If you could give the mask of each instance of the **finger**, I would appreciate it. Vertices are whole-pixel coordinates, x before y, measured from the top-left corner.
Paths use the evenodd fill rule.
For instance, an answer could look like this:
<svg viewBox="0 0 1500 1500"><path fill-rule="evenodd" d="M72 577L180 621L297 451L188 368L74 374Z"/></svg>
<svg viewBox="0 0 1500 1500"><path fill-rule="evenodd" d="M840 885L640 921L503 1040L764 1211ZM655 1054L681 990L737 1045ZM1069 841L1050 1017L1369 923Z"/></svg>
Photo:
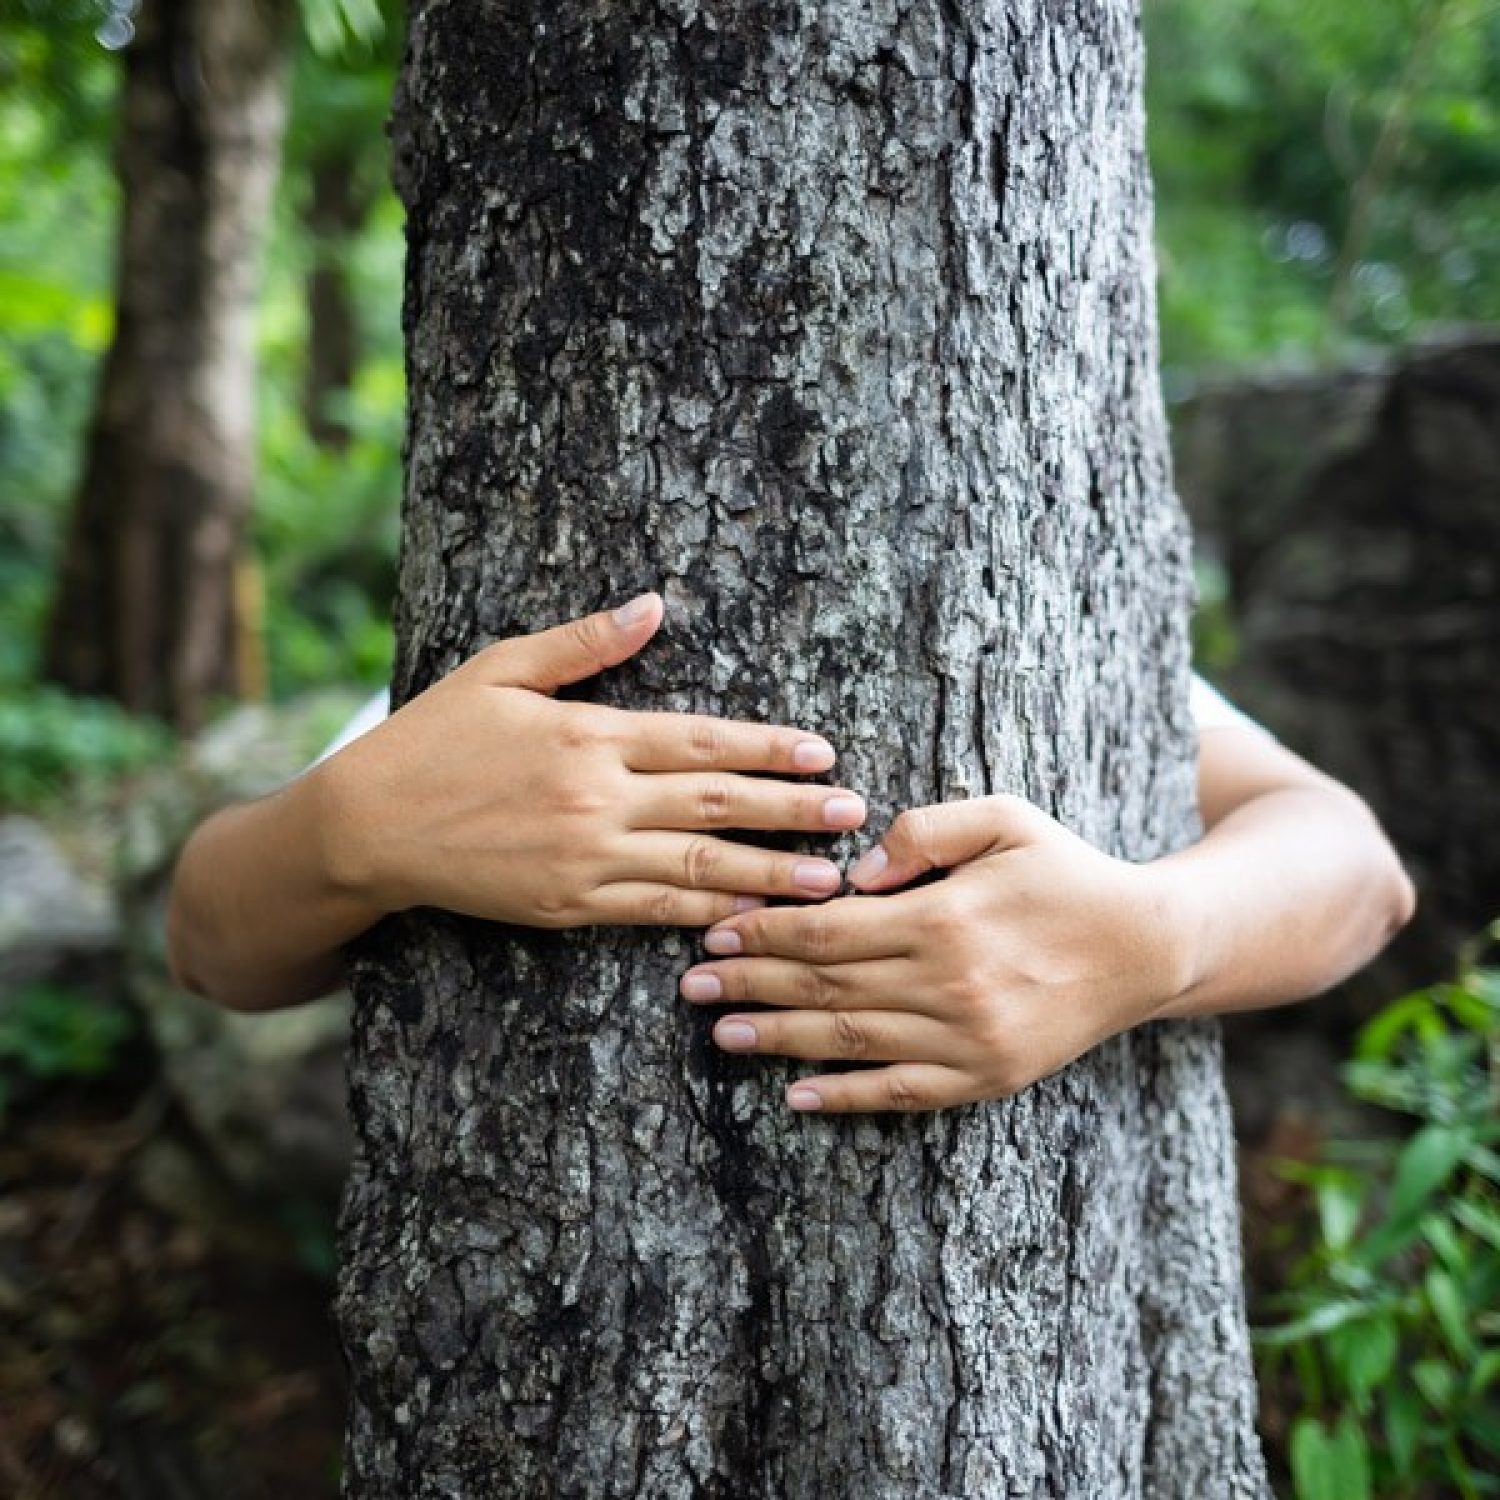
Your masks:
<svg viewBox="0 0 1500 1500"><path fill-rule="evenodd" d="M621 867L613 872L615 879L640 879L692 889L721 890L792 897L802 900L828 898L838 889L843 878L837 866L827 859L763 849L702 834L648 831L629 834L621 847Z"/></svg>
<svg viewBox="0 0 1500 1500"><path fill-rule="evenodd" d="M996 850L1034 841L1043 827L1051 822L1042 811L1018 796L1001 795L921 807L901 812L877 846L866 852L849 870L849 881L863 891L885 890L902 885L932 870L952 867Z"/></svg>
<svg viewBox="0 0 1500 1500"><path fill-rule="evenodd" d="M979 1097L966 1075L957 1069L932 1063L902 1062L888 1067L806 1078L790 1086L786 1096L789 1107L800 1112L844 1113L867 1112L920 1112L969 1103Z"/></svg>
<svg viewBox="0 0 1500 1500"><path fill-rule="evenodd" d="M766 955L810 961L817 964L834 964L908 955L915 945L910 919L915 915L921 891L875 900L858 897L844 897L813 908L775 908L752 912L720 922L705 938L705 948L716 956Z"/></svg>
<svg viewBox="0 0 1500 1500"><path fill-rule="evenodd" d="M602 611L571 620L554 628L497 642L479 653L467 666L493 684L520 687L547 694L621 663L640 650L657 631L663 616L663 601L657 593L643 594L612 611Z"/></svg>
<svg viewBox="0 0 1500 1500"><path fill-rule="evenodd" d="M670 885L641 881L623 881L606 884L594 892L589 904L589 920L596 924L702 927L759 902L760 898L726 891L690 890Z"/></svg>
<svg viewBox="0 0 1500 1500"><path fill-rule="evenodd" d="M635 827L690 830L717 828L814 831L851 830L863 825L867 810L863 799L849 790L795 784L728 773L668 773L637 778L632 788L640 797L630 816Z"/></svg>
<svg viewBox="0 0 1500 1500"><path fill-rule="evenodd" d="M719 1018L711 1033L716 1044L725 1051L771 1055L818 1061L948 1062L958 1050L951 1033L933 1019L904 1012L839 1010L830 1012L788 1011L733 1015Z"/></svg>
<svg viewBox="0 0 1500 1500"><path fill-rule="evenodd" d="M901 1010L936 1015L940 1007L923 1000L921 984L915 966L906 959L881 959L849 964L818 965L777 958L746 958L696 965L683 974L678 986L683 999L700 1004L761 1004L810 1010L855 1009Z"/></svg>
<svg viewBox="0 0 1500 1500"><path fill-rule="evenodd" d="M632 770L657 772L718 770L807 774L827 771L835 761L834 749L824 738L796 729L700 715L640 712L630 714L624 745L624 761Z"/></svg>

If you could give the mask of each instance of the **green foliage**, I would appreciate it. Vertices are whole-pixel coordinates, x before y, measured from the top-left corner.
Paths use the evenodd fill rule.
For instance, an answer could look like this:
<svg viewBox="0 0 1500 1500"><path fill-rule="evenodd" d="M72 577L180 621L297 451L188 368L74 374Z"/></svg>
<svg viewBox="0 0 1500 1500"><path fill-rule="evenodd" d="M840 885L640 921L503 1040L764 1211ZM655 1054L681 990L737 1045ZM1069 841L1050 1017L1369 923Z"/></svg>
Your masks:
<svg viewBox="0 0 1500 1500"><path fill-rule="evenodd" d="M37 809L165 758L171 751L171 736L164 725L128 714L113 703L77 698L54 688L40 687L0 694L0 810Z"/></svg>
<svg viewBox="0 0 1500 1500"><path fill-rule="evenodd" d="M0 1003L0 1117L4 1116L17 1073L39 1081L97 1077L109 1071L115 1064L120 1049L135 1032L131 1013L119 1004L56 985L38 983L25 987Z"/></svg>
<svg viewBox="0 0 1500 1500"><path fill-rule="evenodd" d="M1317 1238L1277 1305L1286 1320L1258 1334L1268 1383L1276 1380L1289 1364L1305 1405L1292 1431L1290 1458L1298 1500L1347 1500L1444 1492L1472 1498L1500 1491L1500 1280L1500 969L1471 963L1457 981L1409 995L1386 1008L1361 1031L1345 1079L1358 1098L1415 1118L1418 1126L1405 1139L1334 1146L1318 1164L1287 1166L1287 1174L1311 1188L1317 1207Z"/></svg>
<svg viewBox="0 0 1500 1500"><path fill-rule="evenodd" d="M300 0L304 28L313 50L322 56L338 56L370 50L387 34L387 28L379 0Z"/></svg>
<svg viewBox="0 0 1500 1500"><path fill-rule="evenodd" d="M1387 0L1366 6L1331 0L1147 0L1150 150L1157 185L1164 356L1169 367L1320 352L1348 333L1362 341L1386 343L1408 338L1425 324L1495 319L1500 304L1500 9L1488 0Z"/></svg>

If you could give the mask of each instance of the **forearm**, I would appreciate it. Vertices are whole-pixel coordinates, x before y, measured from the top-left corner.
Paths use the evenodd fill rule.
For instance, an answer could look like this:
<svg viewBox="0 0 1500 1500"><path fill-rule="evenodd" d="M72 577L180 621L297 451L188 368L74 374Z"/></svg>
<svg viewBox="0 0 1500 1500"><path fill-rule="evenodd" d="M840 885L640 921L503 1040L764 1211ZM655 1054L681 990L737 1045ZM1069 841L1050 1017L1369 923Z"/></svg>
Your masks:
<svg viewBox="0 0 1500 1500"><path fill-rule="evenodd" d="M341 947L379 919L381 912L338 881L334 873L324 784L314 770L265 799L224 809L200 826L182 851L174 877L167 915L168 958L175 979L189 989L234 1009L263 1010L296 1004L337 988L342 981Z"/></svg>
<svg viewBox="0 0 1500 1500"><path fill-rule="evenodd" d="M1265 791L1226 813L1195 846L1156 862L1165 907L1182 943L1181 989L1156 1015L1181 1017L1274 1006L1323 992L1368 962L1410 917L1414 901L1411 885L1373 816L1357 797L1329 781Z"/></svg>

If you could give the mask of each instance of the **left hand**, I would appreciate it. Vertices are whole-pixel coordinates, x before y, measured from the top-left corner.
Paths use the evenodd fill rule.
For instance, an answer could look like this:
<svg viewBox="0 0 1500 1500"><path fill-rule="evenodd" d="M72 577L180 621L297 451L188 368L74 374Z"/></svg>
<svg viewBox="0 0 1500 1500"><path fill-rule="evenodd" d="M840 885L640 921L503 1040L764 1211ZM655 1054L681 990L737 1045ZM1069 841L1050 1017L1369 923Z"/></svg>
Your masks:
<svg viewBox="0 0 1500 1500"><path fill-rule="evenodd" d="M935 1109L1011 1095L1110 1037L1149 1018L1188 985L1185 951L1168 885L1152 868L1105 856L1019 796L994 796L906 811L848 875L861 893L816 906L763 909L723 919L706 934L705 945L715 957L684 974L680 993L694 1003L764 1004L779 1010L724 1015L714 1026L714 1040L727 1051L886 1064L874 1069L819 1074L791 1085L786 1100L793 1109L832 1112ZM940 881L909 892L896 889L936 867L952 871Z"/></svg>

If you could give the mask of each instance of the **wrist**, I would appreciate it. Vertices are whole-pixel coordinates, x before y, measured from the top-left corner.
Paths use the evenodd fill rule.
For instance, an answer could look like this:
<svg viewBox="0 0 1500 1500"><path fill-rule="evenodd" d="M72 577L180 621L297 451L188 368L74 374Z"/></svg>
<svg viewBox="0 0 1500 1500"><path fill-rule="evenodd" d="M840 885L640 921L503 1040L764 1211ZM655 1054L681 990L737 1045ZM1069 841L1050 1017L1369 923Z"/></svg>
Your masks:
<svg viewBox="0 0 1500 1500"><path fill-rule="evenodd" d="M1163 1019L1194 1014L1193 998L1202 986L1209 969L1208 932L1199 883L1193 879L1191 869L1177 856L1169 856L1139 867L1146 880L1149 893L1150 920L1156 933L1161 965L1147 1019Z"/></svg>
<svg viewBox="0 0 1500 1500"><path fill-rule="evenodd" d="M338 753L315 766L285 789L284 794L299 799L297 825L304 829L315 858L321 883L328 896L348 907L370 925L404 906L380 866L380 840L370 837L370 820L362 814L348 774L348 758Z"/></svg>

